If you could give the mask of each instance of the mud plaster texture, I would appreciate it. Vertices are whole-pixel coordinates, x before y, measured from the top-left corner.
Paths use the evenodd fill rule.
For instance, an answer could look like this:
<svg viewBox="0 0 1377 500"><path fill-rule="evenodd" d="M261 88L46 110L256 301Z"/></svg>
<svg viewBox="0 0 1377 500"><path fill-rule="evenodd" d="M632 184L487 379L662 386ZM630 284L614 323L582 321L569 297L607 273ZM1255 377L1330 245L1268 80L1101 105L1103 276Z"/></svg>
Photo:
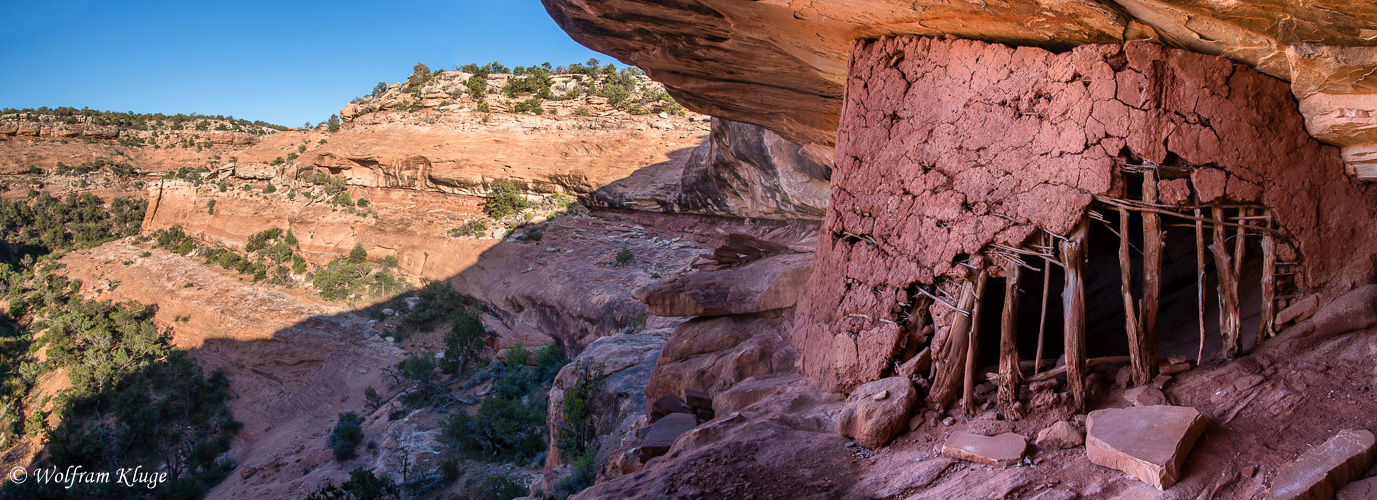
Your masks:
<svg viewBox="0 0 1377 500"><path fill-rule="evenodd" d="M815 268L791 329L803 372L822 387L842 392L885 376L909 335L903 328L910 286L935 284L950 296L958 296L968 273L963 263L995 269L981 254L994 243L1017 246L1032 242L1039 227L1065 236L1082 220L1096 195L1124 196L1120 161L1185 166L1191 179L1163 184L1164 202L1260 203L1273 210L1285 239L1304 261L1303 292L1319 292L1324 300L1369 280L1377 241L1374 237L1374 189L1346 177L1338 150L1310 138L1286 83L1221 58L1139 42L1116 45L1085 45L1063 53L965 40L900 37L854 43L839 131L828 211L819 240ZM955 314L941 305L931 308L939 342Z"/></svg>

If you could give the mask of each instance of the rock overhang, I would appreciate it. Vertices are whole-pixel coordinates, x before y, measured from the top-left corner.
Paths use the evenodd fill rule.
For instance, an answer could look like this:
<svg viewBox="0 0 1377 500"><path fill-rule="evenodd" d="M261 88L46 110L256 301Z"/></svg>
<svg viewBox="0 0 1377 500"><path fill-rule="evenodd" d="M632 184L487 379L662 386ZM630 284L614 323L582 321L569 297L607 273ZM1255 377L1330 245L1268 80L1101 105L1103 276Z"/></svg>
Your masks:
<svg viewBox="0 0 1377 500"><path fill-rule="evenodd" d="M977 0L964 1L830 0L805 2L785 1L678 0L669 2L541 0L550 14L577 42L643 68L689 108L712 115L765 126L800 144L834 145L851 41L891 35L938 35L1060 50L1083 44L1117 43L1151 37L1171 46L1227 58L1291 83L1311 135L1341 148L1351 176L1377 180L1377 89L1377 4L1361 0L1320 0L1300 5L1264 0L1213 2L1198 0L1072 0L1056 2L1017 0L995 4Z"/></svg>

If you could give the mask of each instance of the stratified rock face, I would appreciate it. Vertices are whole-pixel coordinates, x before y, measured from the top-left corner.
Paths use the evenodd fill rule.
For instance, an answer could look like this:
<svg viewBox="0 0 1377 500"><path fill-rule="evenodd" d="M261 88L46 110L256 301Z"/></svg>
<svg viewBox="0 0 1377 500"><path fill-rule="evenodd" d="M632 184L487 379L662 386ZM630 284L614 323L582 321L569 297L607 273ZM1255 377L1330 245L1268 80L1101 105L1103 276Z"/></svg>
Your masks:
<svg viewBox="0 0 1377 500"><path fill-rule="evenodd" d="M967 266L986 267L985 253L996 244L1018 247L1030 242L1037 228L1067 235L1098 196L1123 196L1126 184L1120 164L1148 162L1182 169L1191 175L1163 183L1164 203L1255 202L1271 209L1287 237L1279 259L1304 258L1303 288L1333 296L1366 280L1372 263L1363 257L1377 252L1377 238L1371 237L1377 196L1364 184L1347 178L1337 150L1309 137L1284 83L1223 59L1142 42L1082 46L1065 53L960 40L902 37L857 43L838 140L829 212L821 233L814 273L797 310L793 332L805 375L839 392L883 377L908 336L902 329L915 285L937 285L947 296L959 297ZM939 346L954 313L940 305L932 308Z"/></svg>
<svg viewBox="0 0 1377 500"><path fill-rule="evenodd" d="M1294 90L1316 137L1343 148L1357 175L1377 179L1377 86L1370 77L1377 68L1377 5L1367 0L1320 0L1282 5L1274 1L1131 0L1050 2L1022 0L992 3L979 0L868 1L822 0L804 3L778 1L682 0L669 2L541 0L555 21L578 42L643 68L688 107L715 116L764 125L799 143L832 144L841 101L849 43L854 40L897 34L946 35L1018 45L1060 47L1154 37L1170 45L1246 63L1264 73L1296 82Z"/></svg>
<svg viewBox="0 0 1377 500"><path fill-rule="evenodd" d="M911 382L906 377L891 377L863 385L851 394L838 418L838 428L842 435L853 439L863 446L874 449L883 446L905 429L910 414L917 400L917 394Z"/></svg>
<svg viewBox="0 0 1377 500"><path fill-rule="evenodd" d="M734 315L714 318L697 318L679 325L666 343L645 388L647 399L652 402L667 394L684 394L686 390L696 390L715 395L751 377L792 372L796 356L794 350L783 337L783 320L755 315Z"/></svg>
<svg viewBox="0 0 1377 500"><path fill-rule="evenodd" d="M686 157L644 168L593 193L590 202L595 205L641 210L656 210L773 219L821 219L825 213L832 160L831 149L815 145L801 146L761 126L713 118L710 137Z"/></svg>
<svg viewBox="0 0 1377 500"><path fill-rule="evenodd" d="M1098 410L1090 413L1087 420L1086 456L1092 463L1122 471L1160 490L1172 487L1180 478L1182 465L1196 441L1205 430L1205 422L1199 411L1188 407L1166 406L1147 406L1118 409Z"/></svg>
<svg viewBox="0 0 1377 500"><path fill-rule="evenodd" d="M1371 466L1377 453L1377 441L1372 433L1366 430L1343 430L1324 443L1308 450L1292 463L1278 471L1267 497L1272 500L1313 500L1333 498L1337 489L1358 478Z"/></svg>

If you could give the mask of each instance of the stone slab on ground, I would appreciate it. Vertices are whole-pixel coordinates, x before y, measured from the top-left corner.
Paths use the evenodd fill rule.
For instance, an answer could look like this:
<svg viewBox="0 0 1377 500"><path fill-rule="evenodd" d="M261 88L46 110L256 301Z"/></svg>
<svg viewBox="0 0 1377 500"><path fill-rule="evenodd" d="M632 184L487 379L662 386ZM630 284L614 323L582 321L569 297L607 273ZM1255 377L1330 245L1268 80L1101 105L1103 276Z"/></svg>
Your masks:
<svg viewBox="0 0 1377 500"><path fill-rule="evenodd" d="M1335 498L1336 490L1361 476L1371 465L1377 453L1377 440L1370 431L1345 429L1323 443L1306 451L1293 462L1281 468L1274 479L1267 498L1277 500L1303 500Z"/></svg>
<svg viewBox="0 0 1377 500"><path fill-rule="evenodd" d="M695 415L686 413L673 413L660 419L652 425L642 442L641 447L646 458L663 455L667 452L679 436L695 428L698 422Z"/></svg>
<svg viewBox="0 0 1377 500"><path fill-rule="evenodd" d="M1377 500L1377 477L1373 477L1353 482L1340 489L1335 496L1335 500Z"/></svg>
<svg viewBox="0 0 1377 500"><path fill-rule="evenodd" d="M1167 404L1167 399L1162 391L1150 385L1146 385L1126 390L1123 395L1124 399L1135 406L1150 406L1163 405Z"/></svg>
<svg viewBox="0 0 1377 500"><path fill-rule="evenodd" d="M1160 490L1168 489L1179 480L1181 466L1189 452L1204 430L1206 423L1198 410L1187 407L1157 405L1093 411L1088 415L1086 445L1087 457L1092 463L1122 471Z"/></svg>
<svg viewBox="0 0 1377 500"><path fill-rule="evenodd" d="M941 454L948 457L998 467L1007 467L1019 463L1022 459L1027 447L1026 439L1021 435L1014 433L1006 433L995 436L983 436L964 431L956 431L951 434L942 447Z"/></svg>
<svg viewBox="0 0 1377 500"><path fill-rule="evenodd" d="M686 405L684 401L676 395L668 394L654 401L651 406L650 411L650 421L655 422L668 415L676 413L688 414L693 412Z"/></svg>

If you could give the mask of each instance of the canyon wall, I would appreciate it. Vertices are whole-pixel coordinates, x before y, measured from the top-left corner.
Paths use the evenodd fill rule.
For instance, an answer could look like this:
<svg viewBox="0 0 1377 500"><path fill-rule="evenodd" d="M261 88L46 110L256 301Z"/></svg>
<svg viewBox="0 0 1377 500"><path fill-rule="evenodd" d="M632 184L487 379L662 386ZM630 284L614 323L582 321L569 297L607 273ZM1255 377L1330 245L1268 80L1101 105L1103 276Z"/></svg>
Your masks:
<svg viewBox="0 0 1377 500"><path fill-rule="evenodd" d="M1319 292L1326 300L1372 279L1377 192L1347 176L1337 148L1321 144L1308 135L1285 82L1224 59L1143 42L1081 46L1063 53L965 40L899 37L856 42L839 132L829 211L822 229L815 268L791 332L805 373L821 386L842 392L887 375L899 350L920 336L908 331L915 286L935 285L949 297L959 296L970 271L992 265L993 246L1021 247L1033 243L1038 229L1065 236L1084 220L1091 203L1125 195L1125 166L1140 163L1179 170L1185 177L1163 181L1163 207L1254 202L1272 210L1284 241L1300 254L1280 257L1304 261L1303 292ZM938 344L955 316L948 307L932 307Z"/></svg>
<svg viewBox="0 0 1377 500"><path fill-rule="evenodd" d="M643 168L594 192L588 201L591 205L640 210L693 213L769 219L821 219L825 212L832 161L830 149L814 145L801 146L761 126L721 119L712 119L711 135L685 157Z"/></svg>

